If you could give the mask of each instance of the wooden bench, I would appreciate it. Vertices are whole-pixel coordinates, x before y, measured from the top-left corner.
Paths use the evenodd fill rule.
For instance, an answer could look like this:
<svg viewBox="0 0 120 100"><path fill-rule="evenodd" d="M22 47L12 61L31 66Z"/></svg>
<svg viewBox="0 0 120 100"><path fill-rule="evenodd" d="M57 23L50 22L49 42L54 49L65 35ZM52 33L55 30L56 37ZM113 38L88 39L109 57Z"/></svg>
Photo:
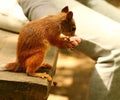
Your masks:
<svg viewBox="0 0 120 100"><path fill-rule="evenodd" d="M34 77L27 76L25 73L17 73L4 71L0 71L0 100L47 100L51 86L51 82L48 82L47 79L45 79ZM18 35L10 32L5 32L7 31L0 30L0 67L2 67L6 64L10 62L15 60L16 54L15 55L16 50L16 46ZM52 76L55 74L56 64L58 52L59 51L55 48L53 47L52 46L46 56L45 61L46 62L47 62L53 66L51 70L46 69L40 70L42 71L44 70Z"/></svg>

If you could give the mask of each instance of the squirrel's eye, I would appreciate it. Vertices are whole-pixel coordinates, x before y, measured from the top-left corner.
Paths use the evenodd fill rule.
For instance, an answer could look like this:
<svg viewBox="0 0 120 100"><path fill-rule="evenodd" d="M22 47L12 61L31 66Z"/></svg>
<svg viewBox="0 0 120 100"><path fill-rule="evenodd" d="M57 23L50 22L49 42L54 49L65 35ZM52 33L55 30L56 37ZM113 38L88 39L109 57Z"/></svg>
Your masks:
<svg viewBox="0 0 120 100"><path fill-rule="evenodd" d="M76 27L72 27L72 31L75 31L76 29Z"/></svg>

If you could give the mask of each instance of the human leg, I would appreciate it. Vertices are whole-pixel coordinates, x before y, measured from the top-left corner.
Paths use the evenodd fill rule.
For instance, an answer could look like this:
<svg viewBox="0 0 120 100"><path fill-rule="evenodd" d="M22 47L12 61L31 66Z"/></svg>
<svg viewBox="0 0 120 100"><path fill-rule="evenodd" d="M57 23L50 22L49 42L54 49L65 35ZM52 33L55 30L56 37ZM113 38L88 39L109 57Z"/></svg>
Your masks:
<svg viewBox="0 0 120 100"><path fill-rule="evenodd" d="M32 0L18 0L18 2L22 8L24 13L29 20L32 20L40 18L45 16L49 14L53 14L57 12L57 8L56 7L50 0L34 0L36 1Z"/></svg>
<svg viewBox="0 0 120 100"><path fill-rule="evenodd" d="M119 66L118 62L120 61L120 57L119 59L120 53L120 47L119 42L120 42L119 38L120 34L120 24L88 8L84 6L73 0L70 1L68 0L61 1L57 0L53 2L55 2L55 3L58 7L59 8L63 6L68 5L73 12L77 28L76 32L79 37L83 38L83 40L76 49L76 50L81 51L91 57L95 60L96 60L95 68L92 75L90 82L89 100L107 100L108 96L108 94L110 94L110 91L111 87L113 87L112 85L112 81L114 81L115 71L118 70ZM113 93L111 93L112 95L116 95ZM61 4L62 5L57 5L57 4ZM60 3L56 3L56 2L58 2ZM118 96L117 98L119 98Z"/></svg>

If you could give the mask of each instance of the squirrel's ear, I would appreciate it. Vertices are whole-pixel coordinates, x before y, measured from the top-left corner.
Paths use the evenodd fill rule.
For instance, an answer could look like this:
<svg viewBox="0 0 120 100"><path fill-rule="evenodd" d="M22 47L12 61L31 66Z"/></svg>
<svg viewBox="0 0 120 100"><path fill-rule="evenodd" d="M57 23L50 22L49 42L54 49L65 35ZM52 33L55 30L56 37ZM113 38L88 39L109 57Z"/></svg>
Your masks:
<svg viewBox="0 0 120 100"><path fill-rule="evenodd" d="M61 11L61 12L68 13L69 9L68 6L65 6Z"/></svg>
<svg viewBox="0 0 120 100"><path fill-rule="evenodd" d="M71 20L73 17L73 12L71 11L67 13L66 18L67 20Z"/></svg>

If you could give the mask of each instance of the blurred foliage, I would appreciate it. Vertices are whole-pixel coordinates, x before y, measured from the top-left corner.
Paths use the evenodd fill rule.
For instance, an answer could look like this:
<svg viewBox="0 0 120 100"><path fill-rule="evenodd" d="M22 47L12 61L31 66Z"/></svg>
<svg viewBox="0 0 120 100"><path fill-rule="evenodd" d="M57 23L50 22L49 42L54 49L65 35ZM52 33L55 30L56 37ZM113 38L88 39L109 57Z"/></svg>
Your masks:
<svg viewBox="0 0 120 100"><path fill-rule="evenodd" d="M87 4L89 0L76 0L78 1L85 5L87 5Z"/></svg>
<svg viewBox="0 0 120 100"><path fill-rule="evenodd" d="M117 7L120 7L120 0L105 0L108 2L112 4Z"/></svg>
<svg viewBox="0 0 120 100"><path fill-rule="evenodd" d="M106 1L117 7L120 7L120 0L104 0ZM78 1L85 5L88 5L88 2L90 2L90 0L76 0Z"/></svg>

